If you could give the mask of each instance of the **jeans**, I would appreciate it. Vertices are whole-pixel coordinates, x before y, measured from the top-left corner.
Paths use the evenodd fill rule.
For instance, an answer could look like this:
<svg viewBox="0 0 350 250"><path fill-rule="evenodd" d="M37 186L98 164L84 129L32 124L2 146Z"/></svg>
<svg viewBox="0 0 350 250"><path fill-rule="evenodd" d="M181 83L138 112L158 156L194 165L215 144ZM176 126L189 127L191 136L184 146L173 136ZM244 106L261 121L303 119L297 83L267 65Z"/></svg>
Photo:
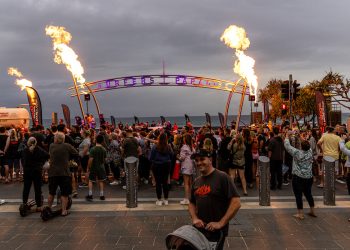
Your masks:
<svg viewBox="0 0 350 250"><path fill-rule="evenodd" d="M311 191L312 186L313 182L313 178L307 178L309 179L298 177L300 176L293 175L292 180L292 184L293 190L296 200L297 207L299 210L303 209L303 204L302 197L303 193L304 195L307 200L310 207L314 207L314 200Z"/></svg>
<svg viewBox="0 0 350 250"><path fill-rule="evenodd" d="M164 199L168 199L169 192L169 188L168 179L170 171L170 162L166 162L168 163L158 164L154 164L153 167L153 173L155 178L156 186L156 192L158 200L161 199L162 193L163 190L164 198Z"/></svg>
<svg viewBox="0 0 350 250"><path fill-rule="evenodd" d="M279 190L282 186L282 160L271 160L270 163L271 182L271 189L275 189L276 187L276 181L277 183L277 188L279 188Z"/></svg>

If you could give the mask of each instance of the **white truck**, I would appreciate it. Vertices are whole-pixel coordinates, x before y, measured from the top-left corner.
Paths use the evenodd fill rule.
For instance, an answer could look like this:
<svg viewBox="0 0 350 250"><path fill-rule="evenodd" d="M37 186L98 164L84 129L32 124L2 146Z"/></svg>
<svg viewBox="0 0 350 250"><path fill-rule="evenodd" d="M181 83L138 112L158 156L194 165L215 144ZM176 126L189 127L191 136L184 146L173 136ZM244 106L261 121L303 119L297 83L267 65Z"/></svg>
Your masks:
<svg viewBox="0 0 350 250"><path fill-rule="evenodd" d="M27 109L23 108L12 108L0 107L0 127L10 127L13 125L17 127L29 128L30 124L30 115Z"/></svg>

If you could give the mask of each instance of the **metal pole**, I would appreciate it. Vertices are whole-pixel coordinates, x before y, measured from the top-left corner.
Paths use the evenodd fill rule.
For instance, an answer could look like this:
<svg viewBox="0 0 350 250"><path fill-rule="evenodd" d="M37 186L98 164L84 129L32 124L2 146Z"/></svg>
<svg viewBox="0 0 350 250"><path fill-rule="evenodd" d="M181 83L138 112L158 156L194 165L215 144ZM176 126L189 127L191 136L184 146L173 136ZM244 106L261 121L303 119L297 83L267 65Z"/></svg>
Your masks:
<svg viewBox="0 0 350 250"><path fill-rule="evenodd" d="M231 99L234 92L237 86L241 80L242 78L239 79L239 80L234 83L236 83L232 88L230 93L229 94L226 104L224 118L224 125L227 126L228 115Z"/></svg>
<svg viewBox="0 0 350 250"><path fill-rule="evenodd" d="M262 206L270 206L270 161L268 157L264 156L260 156L258 160L258 169L260 178L259 179L259 205Z"/></svg>
<svg viewBox="0 0 350 250"><path fill-rule="evenodd" d="M323 191L324 195L324 205L335 206L335 160L334 158L329 156L325 156L323 159L324 169L323 176L324 174L324 187Z"/></svg>
<svg viewBox="0 0 350 250"><path fill-rule="evenodd" d="M293 95L294 89L292 87L292 80L293 82L292 74L290 74L289 77L289 104L290 120L289 120L291 127L292 125L293 120L292 109L292 105Z"/></svg>
<svg viewBox="0 0 350 250"><path fill-rule="evenodd" d="M87 99L86 102L87 114L89 114L89 106L88 105L89 101Z"/></svg>
<svg viewBox="0 0 350 250"><path fill-rule="evenodd" d="M88 89L89 92L92 96L95 103L98 115L100 118L100 112L101 114L99 106L97 99L95 95L91 89L90 86L88 86L85 82L84 84Z"/></svg>
<svg viewBox="0 0 350 250"><path fill-rule="evenodd" d="M251 120L251 124L253 124L253 118L252 111L253 113L252 105L252 101L250 101L250 107L251 115L250 113Z"/></svg>
<svg viewBox="0 0 350 250"><path fill-rule="evenodd" d="M83 109L82 102L80 98L80 96L77 85L75 77L72 75L73 80L74 84L75 92L76 90L77 97L79 104L82 115L85 122L86 122L85 118L85 114Z"/></svg>
<svg viewBox="0 0 350 250"><path fill-rule="evenodd" d="M242 92L241 101L240 99L240 104L237 116L236 122L236 126L235 130L237 134L239 126L241 115L242 110L245 97L247 85L247 83L245 80Z"/></svg>
<svg viewBox="0 0 350 250"><path fill-rule="evenodd" d="M138 185L137 181L138 165L138 158L131 156L126 158L125 157L124 163L126 174L126 206L129 208L133 208L137 207L137 192Z"/></svg>

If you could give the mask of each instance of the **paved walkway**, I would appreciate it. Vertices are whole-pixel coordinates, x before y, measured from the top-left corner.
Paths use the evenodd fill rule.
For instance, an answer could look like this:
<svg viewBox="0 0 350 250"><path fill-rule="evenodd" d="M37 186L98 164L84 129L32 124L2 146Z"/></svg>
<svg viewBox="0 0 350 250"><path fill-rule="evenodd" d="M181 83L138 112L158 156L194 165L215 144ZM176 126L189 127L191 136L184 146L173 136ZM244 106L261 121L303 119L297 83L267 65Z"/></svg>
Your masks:
<svg viewBox="0 0 350 250"><path fill-rule="evenodd" d="M58 217L44 223L40 218L38 213L34 213L24 218L19 217L18 208L20 202L22 183L5 185L0 184L0 199L6 199L7 203L0 206L0 249L82 249L86 250L95 249L165 249L165 236L184 224L189 224L190 220L186 206L179 205L178 201L182 199L182 187L175 187L171 193L170 206L155 207L155 190L150 186L142 186L139 193L139 203L137 209L126 209L125 204L125 191L118 186L108 187L106 191L107 201L86 202L83 198L88 189L79 189L80 195L78 199L74 199L71 214L67 217ZM350 224L347 220L350 215L350 196L346 194L345 186L337 183L336 198L336 207L323 206L322 189L314 188L313 192L315 196L318 218L307 217L302 222L291 216L296 212L294 199L290 186L271 193L271 207L262 207L258 205L257 190L251 189L248 197L242 197L242 208L235 219L231 221L229 236L225 243L225 249L350 249ZM46 184L42 189L47 192Z"/></svg>

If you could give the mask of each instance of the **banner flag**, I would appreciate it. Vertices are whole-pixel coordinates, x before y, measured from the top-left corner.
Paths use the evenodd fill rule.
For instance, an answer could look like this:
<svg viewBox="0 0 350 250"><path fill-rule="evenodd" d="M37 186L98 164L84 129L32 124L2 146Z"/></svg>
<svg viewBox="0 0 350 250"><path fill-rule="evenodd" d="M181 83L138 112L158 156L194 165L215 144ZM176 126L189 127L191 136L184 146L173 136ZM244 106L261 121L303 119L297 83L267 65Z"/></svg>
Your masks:
<svg viewBox="0 0 350 250"><path fill-rule="evenodd" d="M264 121L267 122L269 121L269 105L267 100L263 101L264 117Z"/></svg>
<svg viewBox="0 0 350 250"><path fill-rule="evenodd" d="M80 127L83 125L83 122L80 116L75 116L76 125Z"/></svg>
<svg viewBox="0 0 350 250"><path fill-rule="evenodd" d="M166 122L166 120L164 116L160 116L162 125Z"/></svg>
<svg viewBox="0 0 350 250"><path fill-rule="evenodd" d="M111 118L111 123L114 128L116 127L116 121L114 116L109 117Z"/></svg>
<svg viewBox="0 0 350 250"><path fill-rule="evenodd" d="M320 128L322 132L324 132L327 125L327 114L325 98L323 94L319 91L315 91L316 105L316 112L318 119L318 125Z"/></svg>
<svg viewBox="0 0 350 250"><path fill-rule="evenodd" d="M138 117L136 116L134 116L135 125L139 124L140 122Z"/></svg>
<svg viewBox="0 0 350 250"><path fill-rule="evenodd" d="M30 87L26 87L26 89L28 100L30 111L32 118L33 124L34 126L41 125L43 124L42 117L42 107L41 103L40 98L37 91L34 88Z"/></svg>
<svg viewBox="0 0 350 250"><path fill-rule="evenodd" d="M190 122L190 119L188 115L186 113L185 115L185 119L186 123Z"/></svg>
<svg viewBox="0 0 350 250"><path fill-rule="evenodd" d="M68 106L64 104L61 104L63 113L64 119L68 128L72 127L71 126L70 114L70 110Z"/></svg>
<svg viewBox="0 0 350 250"><path fill-rule="evenodd" d="M211 126L211 118L209 114L207 113L205 113L206 119L206 123L209 124L210 128Z"/></svg>
<svg viewBox="0 0 350 250"><path fill-rule="evenodd" d="M224 116L223 114L219 112L218 114L221 127L223 128L227 128L226 127Z"/></svg>

